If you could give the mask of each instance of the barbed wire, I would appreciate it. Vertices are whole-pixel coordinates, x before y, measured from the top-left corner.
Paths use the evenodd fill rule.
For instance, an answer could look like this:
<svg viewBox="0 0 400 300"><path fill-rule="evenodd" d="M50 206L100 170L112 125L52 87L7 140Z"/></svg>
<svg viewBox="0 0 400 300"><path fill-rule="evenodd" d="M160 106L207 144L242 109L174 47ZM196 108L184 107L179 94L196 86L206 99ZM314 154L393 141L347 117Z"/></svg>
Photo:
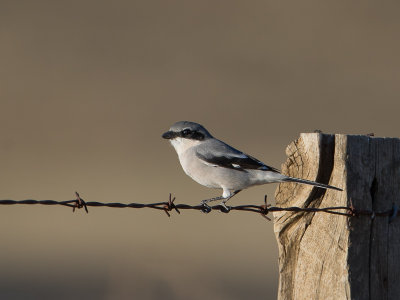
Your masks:
<svg viewBox="0 0 400 300"><path fill-rule="evenodd" d="M204 204L195 205L179 204L174 203L176 198L169 194L169 200L164 202L150 203L108 203L91 201L87 202L82 199L77 191L75 193L76 199L63 201L47 200L35 200L31 199L21 200L0 200L0 205L15 205L19 204L28 205L58 205L71 207L75 213L75 209L79 209L84 208L87 214L89 212L88 207L128 208L149 208L164 211L169 218L173 209L180 215L180 210L197 210L208 213L214 210L228 213L231 211L246 211L261 214L265 219L272 220L267 216L269 212L287 211L288 212L299 212L312 213L319 212L344 216L351 217L364 215L369 216L373 219L377 216L389 216L389 223L396 217L400 215L397 205L393 205L392 209L387 211L377 212L370 210L361 210L355 209L352 202L350 206L343 206L319 208L308 207L304 208L300 207L278 207L267 204L267 197L265 194L264 205L247 205L231 206L227 209L222 205L217 205L211 206Z"/></svg>

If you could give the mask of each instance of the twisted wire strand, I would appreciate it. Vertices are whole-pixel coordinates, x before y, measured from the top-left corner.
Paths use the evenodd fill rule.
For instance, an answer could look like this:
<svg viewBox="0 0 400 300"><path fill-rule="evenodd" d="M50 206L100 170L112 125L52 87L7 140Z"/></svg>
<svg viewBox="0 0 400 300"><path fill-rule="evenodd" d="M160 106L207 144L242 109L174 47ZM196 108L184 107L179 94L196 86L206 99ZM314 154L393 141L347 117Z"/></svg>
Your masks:
<svg viewBox="0 0 400 300"><path fill-rule="evenodd" d="M349 206L343 206L319 208L308 207L304 208L300 207L279 207L267 205L267 198L265 195L265 204L261 205L246 205L232 206L227 210L223 205L216 205L210 206L202 204L198 205L178 204L174 204L175 198L170 193L169 200L164 202L148 203L109 203L92 201L86 202L80 197L79 193L75 192L76 199L63 201L47 200L36 200L32 199L20 200L9 200L11 199L0 200L0 205L15 205L19 204L28 205L59 205L74 208L72 210L84 208L87 213L89 212L88 207L128 208L149 208L159 210L163 210L170 218L170 211L175 210L179 215L181 210L198 210L207 213L215 210L227 213L231 211L243 211L252 212L260 214L267 219L272 220L266 215L270 212L278 212L282 211L293 212L318 213L325 213L345 216L349 217L365 215L374 218L377 216L390 216L389 220L390 222L396 217L400 215L398 207L394 205L392 209L387 211L377 212L369 210L356 210L353 205Z"/></svg>

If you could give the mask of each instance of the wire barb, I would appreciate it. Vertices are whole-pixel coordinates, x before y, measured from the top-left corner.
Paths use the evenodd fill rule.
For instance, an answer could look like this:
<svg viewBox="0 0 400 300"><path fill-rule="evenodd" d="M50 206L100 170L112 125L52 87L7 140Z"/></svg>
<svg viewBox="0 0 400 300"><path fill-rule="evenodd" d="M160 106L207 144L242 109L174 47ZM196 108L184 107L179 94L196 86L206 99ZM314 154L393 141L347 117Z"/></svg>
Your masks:
<svg viewBox="0 0 400 300"><path fill-rule="evenodd" d="M262 216L263 217L270 221L271 221L271 217L270 219L267 215L269 211L269 209L268 209L271 205L267 203L267 195L265 195L264 198L264 205L261 205L260 208L260 213Z"/></svg>
<svg viewBox="0 0 400 300"><path fill-rule="evenodd" d="M355 208L353 204L352 198L350 198L349 201L350 202L349 211L352 216L356 216L355 212Z"/></svg>
<svg viewBox="0 0 400 300"><path fill-rule="evenodd" d="M86 213L88 213L88 209L86 204L85 202L80 196L78 192L75 192L76 200L74 202L73 211L74 213L76 208L78 208L79 209L83 207L85 208Z"/></svg>
<svg viewBox="0 0 400 300"><path fill-rule="evenodd" d="M169 210L170 212L173 208L179 215L180 213L180 212L176 206L175 206L174 202L176 198L174 196L172 199L172 195L173 194L169 193L169 199L167 203L165 203L164 208L164 210L168 217L170 217L170 215Z"/></svg>

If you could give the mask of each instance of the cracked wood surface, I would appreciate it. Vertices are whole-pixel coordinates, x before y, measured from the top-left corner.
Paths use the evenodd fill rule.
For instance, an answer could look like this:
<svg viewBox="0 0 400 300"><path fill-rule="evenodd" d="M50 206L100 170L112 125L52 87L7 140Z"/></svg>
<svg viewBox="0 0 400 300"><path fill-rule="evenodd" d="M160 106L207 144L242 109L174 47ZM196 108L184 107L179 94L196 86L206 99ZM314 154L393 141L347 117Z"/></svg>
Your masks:
<svg viewBox="0 0 400 300"><path fill-rule="evenodd" d="M275 212L274 229L278 243L279 255L279 282L278 299L400 299L400 218L396 218L389 225L389 217L377 217L373 219L367 216L362 216L349 218L332 214ZM288 158L282 167L282 172L288 175L341 187L345 191L326 190L294 183L283 183L278 186L275 197L277 206L287 207L291 206L308 207L349 206L351 200L356 209L365 209L383 211L391 209L394 203L400 207L400 139L392 138L379 138L355 135L331 135L316 133L306 133L289 145L286 150Z"/></svg>

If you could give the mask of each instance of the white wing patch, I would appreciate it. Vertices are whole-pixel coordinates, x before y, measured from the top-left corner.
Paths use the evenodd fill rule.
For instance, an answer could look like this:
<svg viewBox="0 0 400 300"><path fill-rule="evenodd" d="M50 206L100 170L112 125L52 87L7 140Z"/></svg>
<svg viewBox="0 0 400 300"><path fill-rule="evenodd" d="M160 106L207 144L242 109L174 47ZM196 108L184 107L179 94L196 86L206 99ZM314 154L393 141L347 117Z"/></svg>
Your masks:
<svg viewBox="0 0 400 300"><path fill-rule="evenodd" d="M201 162L208 166L214 167L218 167L218 165L210 163L204 160L201 160Z"/></svg>
<svg viewBox="0 0 400 300"><path fill-rule="evenodd" d="M242 153L241 154L235 155L231 155L232 157L236 157L245 159L250 158L248 156Z"/></svg>

